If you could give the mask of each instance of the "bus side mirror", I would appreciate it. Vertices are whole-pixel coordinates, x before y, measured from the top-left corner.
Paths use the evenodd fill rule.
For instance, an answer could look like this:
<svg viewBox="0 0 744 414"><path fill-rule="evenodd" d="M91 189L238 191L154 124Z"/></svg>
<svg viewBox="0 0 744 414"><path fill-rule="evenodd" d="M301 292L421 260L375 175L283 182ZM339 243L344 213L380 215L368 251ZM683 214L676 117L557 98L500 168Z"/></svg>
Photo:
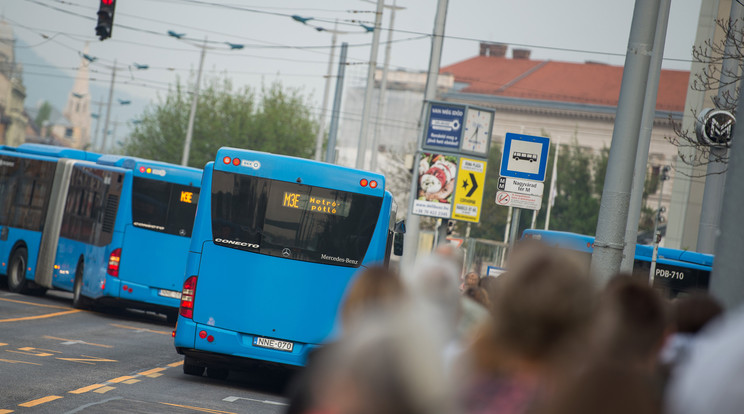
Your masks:
<svg viewBox="0 0 744 414"><path fill-rule="evenodd" d="M404 240L404 235L405 234L396 232L394 235L393 246L393 254L397 256L402 256L403 252Z"/></svg>
<svg viewBox="0 0 744 414"><path fill-rule="evenodd" d="M397 235L397 233L403 234L406 232L405 221L406 220L399 220L399 221L395 223L394 230L394 231Z"/></svg>

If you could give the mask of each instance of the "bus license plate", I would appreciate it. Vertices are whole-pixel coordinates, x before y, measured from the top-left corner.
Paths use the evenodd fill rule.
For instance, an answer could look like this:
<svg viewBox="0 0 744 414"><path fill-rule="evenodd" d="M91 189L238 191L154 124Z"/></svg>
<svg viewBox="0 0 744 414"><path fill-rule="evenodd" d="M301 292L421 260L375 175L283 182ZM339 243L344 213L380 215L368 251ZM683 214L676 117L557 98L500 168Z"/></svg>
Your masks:
<svg viewBox="0 0 744 414"><path fill-rule="evenodd" d="M261 337L254 337L253 344L255 346L273 349L288 352L292 352L294 344L292 342L284 341Z"/></svg>
<svg viewBox="0 0 744 414"><path fill-rule="evenodd" d="M181 298L181 292L168 290L162 289L160 289L158 294L161 296L166 297L178 299L180 300Z"/></svg>

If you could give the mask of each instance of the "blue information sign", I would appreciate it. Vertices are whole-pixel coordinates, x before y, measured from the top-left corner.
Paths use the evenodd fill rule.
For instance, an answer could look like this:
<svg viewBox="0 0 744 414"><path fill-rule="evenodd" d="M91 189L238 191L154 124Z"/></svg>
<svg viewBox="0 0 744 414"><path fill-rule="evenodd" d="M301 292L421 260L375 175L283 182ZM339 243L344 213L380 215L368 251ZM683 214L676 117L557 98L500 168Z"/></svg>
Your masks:
<svg viewBox="0 0 744 414"><path fill-rule="evenodd" d="M465 106L460 106L432 103L430 106L430 111L428 119L427 130L423 146L426 148L438 148L459 149L460 145L465 110Z"/></svg>
<svg viewBox="0 0 744 414"><path fill-rule="evenodd" d="M510 133L506 133L500 171L501 177L509 177L520 178L529 180L544 181L545 179L550 139L545 137L540 137Z"/></svg>

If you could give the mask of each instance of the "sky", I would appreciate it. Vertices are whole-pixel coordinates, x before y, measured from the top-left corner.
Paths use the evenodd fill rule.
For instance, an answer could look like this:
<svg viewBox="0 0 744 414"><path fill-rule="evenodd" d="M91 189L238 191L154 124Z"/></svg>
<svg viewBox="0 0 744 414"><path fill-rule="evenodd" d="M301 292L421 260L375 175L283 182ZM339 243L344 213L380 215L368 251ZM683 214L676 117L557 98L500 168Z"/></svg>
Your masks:
<svg viewBox="0 0 744 414"><path fill-rule="evenodd" d="M229 76L237 87L247 86L257 91L277 80L284 86L296 88L307 97L315 113L319 115L330 54L331 34L315 28L339 29L339 42L349 42L347 81L359 84L366 78L372 37L359 23L373 26L375 2L359 0L224 0L117 0L112 38L99 42L94 32L98 0L0 0L0 12L13 28L17 39L16 52L24 66L24 81L28 92L26 107L47 99L62 110L86 42L96 62L90 63L92 98L101 101L107 99L113 64L116 59L117 73L111 119L121 123L123 135L148 105L153 105L179 78L183 83L197 72L202 44L207 41L203 76ZM454 0L449 2L441 65L445 66L477 56L480 41L498 42L531 50L531 59L575 62L594 61L617 65L624 64L634 5L632 0ZM396 5L404 8L395 12L390 68L424 72L428 65L437 0L396 0ZM701 0L673 0L671 8L663 65L664 69L689 70L691 49L694 40ZM386 9L382 21L381 41L387 40L390 27L390 9ZM304 24L292 20L292 14L313 19ZM378 64L383 64L385 44L379 47ZM166 34L168 30L185 35L180 40ZM118 105L118 99L132 100L131 105ZM244 45L242 49L230 49L228 43ZM150 66L145 70L136 69L135 64Z"/></svg>

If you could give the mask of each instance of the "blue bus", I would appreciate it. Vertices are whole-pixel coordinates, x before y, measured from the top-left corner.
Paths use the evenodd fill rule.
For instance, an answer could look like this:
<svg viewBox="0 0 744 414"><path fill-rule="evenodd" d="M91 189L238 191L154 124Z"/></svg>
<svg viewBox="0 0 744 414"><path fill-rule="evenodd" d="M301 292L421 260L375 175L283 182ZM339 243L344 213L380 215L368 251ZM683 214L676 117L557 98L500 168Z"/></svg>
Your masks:
<svg viewBox="0 0 744 414"><path fill-rule="evenodd" d="M360 268L375 264L386 265L393 245L396 254L401 254L403 222L395 223L396 207L391 193L385 190L385 179L382 175L309 160L233 148L220 148L215 161L206 165L202 181L203 196L200 201L195 220L175 337L176 351L185 356L183 368L186 374L202 375L206 367L208 377L226 378L228 370L256 360L288 366L303 366L310 350L322 344L333 334L337 313L348 283Z"/></svg>
<svg viewBox="0 0 744 414"><path fill-rule="evenodd" d="M28 255L27 261L36 265L7 271L10 289L17 292L38 291L54 288L73 292L73 307L86 308L94 298L104 303L160 311L174 321L180 301L180 293L192 227L198 200L202 170L124 156L98 154L58 147L25 143L14 149L6 147L4 151L25 159L43 161L57 167L48 167L51 173L45 178L49 185L36 188L35 194L48 201L42 206L45 218L35 230L7 244L0 236L0 257L5 257L3 248L12 249L19 244L26 247L15 255L17 265L23 253ZM116 173L110 177L100 176L102 171Z"/></svg>
<svg viewBox="0 0 744 414"><path fill-rule="evenodd" d="M714 256L690 251L659 247L653 281L653 288L660 290L666 297L673 298L691 291L708 289ZM578 252L585 260L589 267L593 250L594 237L567 232L526 229L522 237L540 240L548 245ZM636 246L634 262L634 272L648 276L650 271L653 252L653 246L640 244Z"/></svg>

